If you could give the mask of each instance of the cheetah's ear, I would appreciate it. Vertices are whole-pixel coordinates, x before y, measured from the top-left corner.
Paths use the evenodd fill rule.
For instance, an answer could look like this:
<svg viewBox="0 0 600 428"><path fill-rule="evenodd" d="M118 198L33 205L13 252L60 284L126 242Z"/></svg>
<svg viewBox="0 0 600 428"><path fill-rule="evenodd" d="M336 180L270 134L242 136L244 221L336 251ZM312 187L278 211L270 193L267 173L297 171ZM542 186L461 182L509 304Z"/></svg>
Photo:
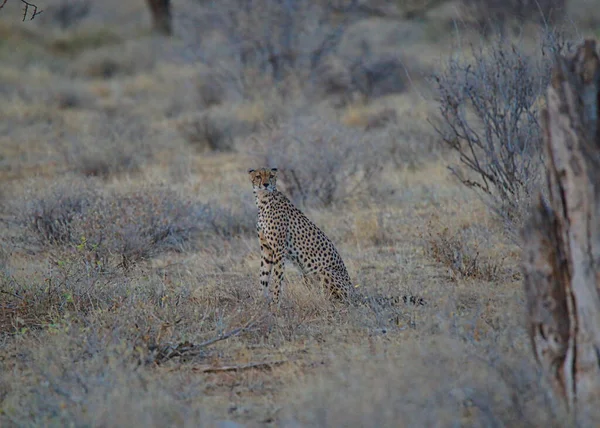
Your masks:
<svg viewBox="0 0 600 428"><path fill-rule="evenodd" d="M278 169L276 168L271 168L271 170L273 173L277 173Z"/></svg>
<svg viewBox="0 0 600 428"><path fill-rule="evenodd" d="M256 170L252 169L248 169L247 173L248 171L248 174L250 174L252 173Z"/></svg>

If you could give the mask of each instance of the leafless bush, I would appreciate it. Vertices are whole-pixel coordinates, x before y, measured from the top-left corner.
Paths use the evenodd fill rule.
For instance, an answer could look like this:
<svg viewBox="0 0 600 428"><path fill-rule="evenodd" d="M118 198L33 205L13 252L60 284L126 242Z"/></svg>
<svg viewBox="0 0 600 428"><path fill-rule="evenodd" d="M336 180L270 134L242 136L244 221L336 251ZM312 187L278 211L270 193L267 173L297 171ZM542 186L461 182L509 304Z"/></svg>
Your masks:
<svg viewBox="0 0 600 428"><path fill-rule="evenodd" d="M539 120L539 103L550 78L550 66L554 53L567 47L556 34L547 32L542 43L542 55L534 56L528 55L516 45L501 38L494 41L488 53L481 47L472 47L473 61L451 58L445 70L435 75L435 80L441 116L441 124L434 125L445 145L459 154L463 168L455 165L449 168L464 184L491 198L493 209L510 223L522 221L518 216L538 182L540 169L543 163L541 156L541 130Z"/></svg>
<svg viewBox="0 0 600 428"><path fill-rule="evenodd" d="M96 263L106 264L115 255L122 267L127 267L139 261L169 251L183 251L193 248L197 238L214 236L232 238L250 233L255 227L247 211L227 207L184 200L172 191L165 188L142 190L132 193L123 194L102 192L98 187L89 182L82 186L59 184L30 199L22 211L21 222L33 232L39 245L54 247L78 248L89 253Z"/></svg>
<svg viewBox="0 0 600 428"><path fill-rule="evenodd" d="M499 31L503 34L507 32L509 26L514 23L514 28L520 28L526 22L536 22L542 24L555 24L560 22L565 14L566 0L462 0L462 5L464 10L469 17L474 20L479 29L483 31L483 34L488 35L495 31Z"/></svg>
<svg viewBox="0 0 600 428"><path fill-rule="evenodd" d="M309 82L308 77L314 72L321 61L333 52L350 19L348 14L341 17L330 7L329 2L302 0L298 1L284 0L224 0L217 2L212 2L201 9L197 9L181 19L179 31L190 46L190 51L212 67L225 63L229 72L228 78L235 86L247 79L246 75L261 76L262 80L267 80L269 87L285 88L287 79L291 76L301 77L302 82ZM225 46L222 42L213 43L211 37L206 37L209 31L213 34L217 33L227 39Z"/></svg>
<svg viewBox="0 0 600 428"><path fill-rule="evenodd" d="M255 0L248 2L241 2L237 0L227 0L220 3L221 10L227 17L227 33L231 39L232 45L239 49L239 58L244 67L254 67L271 75L275 81L281 81L290 70L302 67L309 68L324 48L332 30L323 24L328 18L326 9L317 2L306 1L272 0Z"/></svg>
<svg viewBox="0 0 600 428"><path fill-rule="evenodd" d="M233 201L229 203L225 201L210 201L206 204L212 208L208 214L206 221L209 231L218 237L226 239L231 239L236 237L253 235L256 230L255 215L256 217L256 210L254 198L247 191L242 198L238 197Z"/></svg>
<svg viewBox="0 0 600 428"><path fill-rule="evenodd" d="M114 117L102 115L91 125L90 129L86 135L71 135L58 142L59 150L63 155L67 165L74 171L84 175L106 178L112 175L127 172L136 172L145 163L152 158L160 146L153 137L155 133L149 127L145 121L137 117Z"/></svg>
<svg viewBox="0 0 600 428"><path fill-rule="evenodd" d="M223 152L235 150L234 138L248 134L254 129L254 124L235 117L235 112L227 108L213 109L199 113L192 114L179 120L178 125L179 133L190 143L197 146L201 149L208 148L209 150Z"/></svg>
<svg viewBox="0 0 600 428"><path fill-rule="evenodd" d="M177 195L170 191L163 189L156 191L143 191L130 194L101 198L92 208L77 218L74 223L74 228L87 247L98 252L99 257L106 259L110 253L120 256L124 268L139 261L167 251L182 251L191 247L194 239L200 231L202 220L207 214L209 207L181 200Z"/></svg>
<svg viewBox="0 0 600 428"><path fill-rule="evenodd" d="M403 92L406 88L406 74L404 66L399 57L393 56L374 56L371 58L359 58L350 65L350 69L353 83L355 88L367 99L375 98L390 94Z"/></svg>
<svg viewBox="0 0 600 428"><path fill-rule="evenodd" d="M205 112L194 116L183 119L178 124L179 129L183 137L189 142L201 148L206 147L214 151L230 151L234 149L233 138L227 116L223 115L216 115L210 112Z"/></svg>
<svg viewBox="0 0 600 428"><path fill-rule="evenodd" d="M342 124L310 116L293 119L268 133L259 145L264 154L263 161L264 165L278 167L282 184L289 196L298 203L305 204L329 205L345 201L363 195L370 190L374 179L381 168L380 154L371 139L367 137L363 131L345 128Z"/></svg>
<svg viewBox="0 0 600 428"><path fill-rule="evenodd" d="M371 52L349 56L336 54L345 31L351 24L360 20L365 15L355 12L369 6L365 3L352 2L346 7L335 7L329 2L302 0L298 1L286 0L225 0L211 4L202 12L197 12L195 28L211 27L228 40L225 47L222 42L212 45L200 30L191 28L183 33L186 39L193 39L196 33L195 46L205 46L198 56L212 68L226 63L227 72L221 75L219 85L238 87L239 93L246 97L258 89L275 89L283 91L288 88L288 79L296 79L305 87L312 87L316 90L329 95L349 95L353 92L359 92L366 97L377 97L385 94L401 92L406 89L406 72L401 60L397 55ZM202 90L206 92L206 98L211 104L221 97L214 93L214 87L203 85Z"/></svg>
<svg viewBox="0 0 600 428"><path fill-rule="evenodd" d="M83 214L96 204L100 196L97 188L88 181L84 181L78 188L61 186L51 189L46 197L29 201L24 210L24 223L30 227L41 241L53 245L71 243L75 242L77 238L74 233L74 227L73 223L77 217Z"/></svg>
<svg viewBox="0 0 600 428"><path fill-rule="evenodd" d="M452 273L452 280L463 279L477 279L491 282L499 280L503 273L503 260L497 260L492 257L481 253L479 248L480 244L473 236L474 231L467 228L457 231L452 231L447 227L434 227L430 221L423 237L425 244L426 254L434 261L447 267Z"/></svg>
<svg viewBox="0 0 600 428"><path fill-rule="evenodd" d="M395 168L414 168L426 161L440 156L441 152L438 137L432 129L424 129L420 123L402 118L398 118L394 110L385 109L366 118L365 130L372 140L380 142L378 146L386 161L390 161Z"/></svg>
<svg viewBox="0 0 600 428"><path fill-rule="evenodd" d="M318 91L324 95L335 95L344 97L341 102L346 102L351 99L353 94L359 94L366 100L396 93L400 93L406 90L406 71L400 57L388 55L384 56L371 54L366 54L352 59L346 59L330 56L324 59L314 74L314 83Z"/></svg>
<svg viewBox="0 0 600 428"><path fill-rule="evenodd" d="M190 408L181 394L203 395L195 382L184 388L178 379L168 383L156 376L155 367L146 367L145 362L151 359L151 347L164 346L170 340L177 340L180 333L169 333L168 326L176 321L178 331L186 323L186 337L201 343L217 335L211 309L202 312L201 323L183 289L172 290L168 293L179 301L176 318L170 299L156 288L157 277L145 275L143 281L135 280L123 275L101 280L92 285L78 276L79 271L70 271L65 284L58 284L61 273L51 271L49 281L40 283L8 285L0 282L0 287L9 297L3 300L0 315L0 334L2 339L10 336L27 337L35 330L41 339L37 347L24 349L14 363L22 367L28 367L38 380L33 388L25 387L5 370L0 377L0 390L3 400L3 411L0 415L0 424L7 425L46 423L87 425L100 423L112 426L134 426L142 422L148 426L160 426L187 420L186 424L204 426L207 421L206 412ZM202 360L211 354L210 347L206 346L203 352L196 355L196 360ZM14 340L6 340L2 342L4 352L16 345ZM149 395L133 393L139 388L145 389ZM123 397L138 397L130 402L123 403ZM7 326L3 321L10 321L12 325ZM63 266L71 265L69 260Z"/></svg>

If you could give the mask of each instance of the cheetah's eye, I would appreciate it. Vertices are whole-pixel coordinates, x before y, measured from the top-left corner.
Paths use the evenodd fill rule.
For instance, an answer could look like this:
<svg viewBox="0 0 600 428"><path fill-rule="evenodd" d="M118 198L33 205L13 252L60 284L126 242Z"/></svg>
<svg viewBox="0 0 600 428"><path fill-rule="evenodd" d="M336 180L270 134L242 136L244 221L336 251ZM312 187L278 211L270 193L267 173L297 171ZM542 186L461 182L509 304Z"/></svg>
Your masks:
<svg viewBox="0 0 600 428"><path fill-rule="evenodd" d="M274 175L270 175L270 179L273 179L274 177Z"/></svg>

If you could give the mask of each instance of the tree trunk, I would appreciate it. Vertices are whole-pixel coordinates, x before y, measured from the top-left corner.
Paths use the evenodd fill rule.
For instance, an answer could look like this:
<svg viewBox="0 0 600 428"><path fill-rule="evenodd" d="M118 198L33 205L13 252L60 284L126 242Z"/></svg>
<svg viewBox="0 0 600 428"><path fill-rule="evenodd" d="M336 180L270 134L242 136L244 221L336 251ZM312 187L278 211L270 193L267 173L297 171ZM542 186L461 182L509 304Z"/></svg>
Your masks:
<svg viewBox="0 0 600 428"><path fill-rule="evenodd" d="M153 20L153 29L158 33L168 36L172 35L172 27L171 4L171 0L146 0Z"/></svg>
<svg viewBox="0 0 600 428"><path fill-rule="evenodd" d="M535 356L558 395L565 403L576 424L583 427L600 426L600 130L599 126L600 64L595 41L586 39L572 58L558 57L547 93L547 107L542 113L546 162L546 182L549 198L548 203L541 197L529 221L523 230L524 248L523 273L527 301L529 332Z"/></svg>

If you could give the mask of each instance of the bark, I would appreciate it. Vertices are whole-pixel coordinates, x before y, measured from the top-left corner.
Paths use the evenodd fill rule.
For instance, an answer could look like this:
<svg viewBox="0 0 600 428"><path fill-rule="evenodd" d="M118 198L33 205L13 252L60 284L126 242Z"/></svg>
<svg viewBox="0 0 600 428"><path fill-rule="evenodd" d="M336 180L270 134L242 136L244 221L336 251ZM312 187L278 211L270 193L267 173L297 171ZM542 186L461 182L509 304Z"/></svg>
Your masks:
<svg viewBox="0 0 600 428"><path fill-rule="evenodd" d="M172 35L172 25L171 4L171 0L146 0L153 20L153 29L158 33L168 36Z"/></svg>
<svg viewBox="0 0 600 428"><path fill-rule="evenodd" d="M529 334L535 356L558 396L563 399L577 426L600 426L600 149L599 116L600 62L594 41L586 40L571 58L558 57L547 93L547 108L542 112L548 202L541 197L523 231L524 247L523 271L528 313Z"/></svg>

